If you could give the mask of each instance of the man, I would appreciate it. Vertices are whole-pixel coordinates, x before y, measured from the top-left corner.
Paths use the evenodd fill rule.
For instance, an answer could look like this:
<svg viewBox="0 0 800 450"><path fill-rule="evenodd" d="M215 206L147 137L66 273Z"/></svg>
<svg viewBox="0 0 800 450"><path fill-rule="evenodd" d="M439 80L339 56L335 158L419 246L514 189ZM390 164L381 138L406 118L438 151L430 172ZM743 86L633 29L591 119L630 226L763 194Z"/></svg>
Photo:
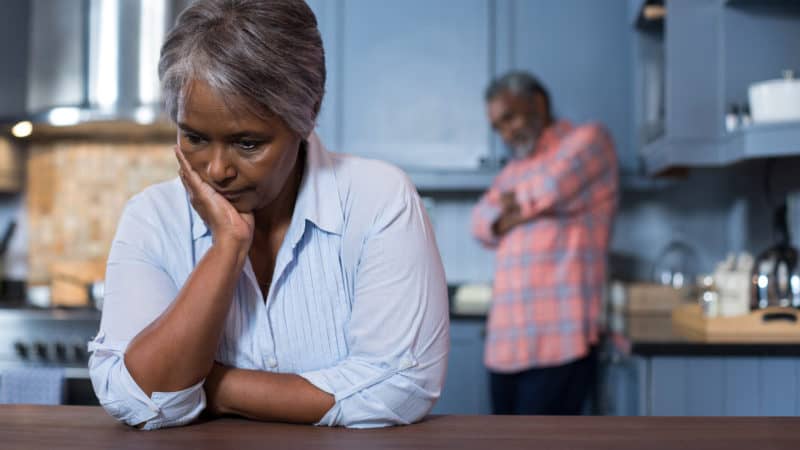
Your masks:
<svg viewBox="0 0 800 450"><path fill-rule="evenodd" d="M513 151L513 160L507 164L475 207L472 216L472 232L483 244L496 250L496 270L485 352L485 363L490 370L493 410L494 414L578 414L595 381L595 345L598 340L598 321L606 272L606 257L617 194L617 161L611 137L603 127L595 124L574 127L567 121L554 119L547 90L531 74L513 71L493 81L486 92L488 116L493 128Z"/></svg>

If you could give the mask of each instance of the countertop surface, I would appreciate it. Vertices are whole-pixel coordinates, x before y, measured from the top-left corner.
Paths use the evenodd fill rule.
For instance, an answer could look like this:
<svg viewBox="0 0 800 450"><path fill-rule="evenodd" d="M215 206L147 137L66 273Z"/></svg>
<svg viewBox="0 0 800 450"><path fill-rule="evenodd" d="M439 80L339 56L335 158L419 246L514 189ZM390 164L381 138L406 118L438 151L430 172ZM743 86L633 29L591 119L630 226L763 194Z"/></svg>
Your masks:
<svg viewBox="0 0 800 450"><path fill-rule="evenodd" d="M608 320L607 335L618 349L627 354L652 355L719 356L800 356L800 344L774 343L709 343L683 335L673 328L670 314L628 315L616 312L609 315ZM99 322L101 313L93 308L58 308L0 307L0 322L26 320L63 320ZM485 322L487 316L480 314L457 314L451 311L451 321Z"/></svg>
<svg viewBox="0 0 800 450"><path fill-rule="evenodd" d="M800 418L606 417L464 416L432 416L416 425L382 429L360 430L266 423L231 418L208 421L184 427L149 432L139 431L117 423L99 407L2 405L0 409L0 446L14 450L46 449L132 449L141 450L174 448L215 449L313 448L318 449L495 449L705 449L748 449L753 448L794 449L800 441Z"/></svg>
<svg viewBox="0 0 800 450"><path fill-rule="evenodd" d="M673 327L670 314L634 315L625 315L621 313L614 313L609 316L609 336L617 347L626 353L645 355L721 356L800 356L800 344L782 343L708 343L698 339L685 336Z"/></svg>

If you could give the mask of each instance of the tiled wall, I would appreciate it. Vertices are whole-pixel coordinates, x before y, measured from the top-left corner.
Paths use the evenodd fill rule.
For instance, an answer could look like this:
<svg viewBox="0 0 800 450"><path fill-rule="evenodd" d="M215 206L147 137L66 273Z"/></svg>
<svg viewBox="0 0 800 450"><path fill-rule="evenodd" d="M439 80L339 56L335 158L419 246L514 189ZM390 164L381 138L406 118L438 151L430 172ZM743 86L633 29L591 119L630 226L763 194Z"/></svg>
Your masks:
<svg viewBox="0 0 800 450"><path fill-rule="evenodd" d="M147 186L176 176L177 164L168 144L128 144L76 142L55 142L57 143L33 145L28 162L26 193L26 204L28 224L28 279L34 283L48 281L48 266L52 261L102 259L106 257L121 212L128 198Z"/></svg>

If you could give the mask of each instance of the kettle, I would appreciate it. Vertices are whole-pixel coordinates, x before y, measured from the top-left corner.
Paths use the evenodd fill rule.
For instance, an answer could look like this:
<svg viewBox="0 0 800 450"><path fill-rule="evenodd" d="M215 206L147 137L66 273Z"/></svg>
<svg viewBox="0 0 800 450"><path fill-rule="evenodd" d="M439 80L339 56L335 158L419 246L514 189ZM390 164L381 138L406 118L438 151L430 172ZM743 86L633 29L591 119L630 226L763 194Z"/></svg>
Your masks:
<svg viewBox="0 0 800 450"><path fill-rule="evenodd" d="M800 267L798 267L798 252L790 243L787 222L787 208L785 202L775 210L774 225L778 240L777 244L762 252L757 258L753 267L752 281L751 310L760 309L776 306L800 308Z"/></svg>

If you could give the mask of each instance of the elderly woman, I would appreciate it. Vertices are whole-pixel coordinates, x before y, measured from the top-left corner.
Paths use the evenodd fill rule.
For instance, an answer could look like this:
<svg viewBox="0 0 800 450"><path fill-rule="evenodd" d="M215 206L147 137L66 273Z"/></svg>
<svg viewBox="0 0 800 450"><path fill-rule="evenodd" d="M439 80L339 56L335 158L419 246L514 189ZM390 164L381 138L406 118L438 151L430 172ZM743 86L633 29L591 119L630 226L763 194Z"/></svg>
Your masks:
<svg viewBox="0 0 800 450"><path fill-rule="evenodd" d="M108 260L105 305L99 333L91 343L90 375L99 401L110 414L129 425L150 429L187 424L205 410L215 415L232 414L260 420L366 427L411 423L424 417L438 398L444 379L448 349L448 317L444 274L431 226L413 185L401 171L384 163L327 152L312 130L322 101L325 77L324 55L315 16L301 0L201 0L182 13L163 46L159 68L168 112L179 128L176 150L180 178L150 187L130 200L121 218Z"/></svg>

